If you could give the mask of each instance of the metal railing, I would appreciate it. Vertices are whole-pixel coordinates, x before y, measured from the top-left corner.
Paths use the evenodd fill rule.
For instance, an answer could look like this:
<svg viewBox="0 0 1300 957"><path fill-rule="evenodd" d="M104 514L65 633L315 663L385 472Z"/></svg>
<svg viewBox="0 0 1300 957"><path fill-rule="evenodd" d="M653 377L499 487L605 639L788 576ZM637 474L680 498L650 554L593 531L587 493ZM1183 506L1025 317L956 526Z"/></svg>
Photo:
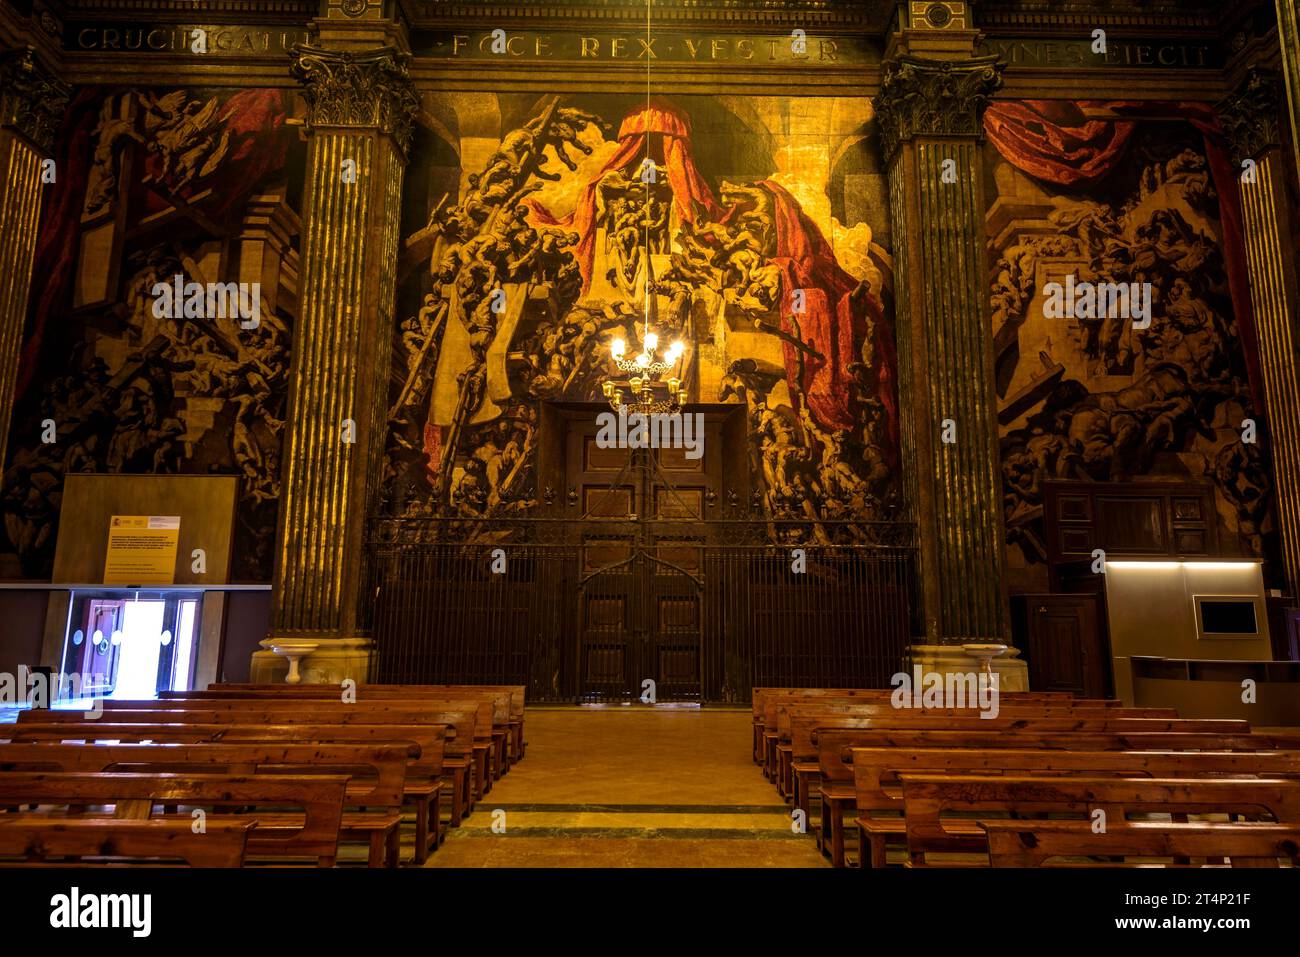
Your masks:
<svg viewBox="0 0 1300 957"><path fill-rule="evenodd" d="M656 700L748 703L753 686L778 685L885 687L901 666L916 625L914 528L908 523L793 523L742 520L701 522L520 519L484 522L455 519L381 519L372 524L368 555L378 680L386 682L523 683L532 701L628 700L646 694L651 679Z"/></svg>

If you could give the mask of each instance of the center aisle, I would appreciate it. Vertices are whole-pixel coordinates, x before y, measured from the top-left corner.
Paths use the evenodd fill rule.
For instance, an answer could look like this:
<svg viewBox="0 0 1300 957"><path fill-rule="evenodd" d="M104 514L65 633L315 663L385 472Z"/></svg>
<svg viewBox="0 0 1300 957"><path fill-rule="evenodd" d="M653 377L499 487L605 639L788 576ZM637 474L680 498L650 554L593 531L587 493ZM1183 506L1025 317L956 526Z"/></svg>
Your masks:
<svg viewBox="0 0 1300 957"><path fill-rule="evenodd" d="M478 804L472 816L454 829L426 867L828 867L810 836L794 834L789 811L750 760L751 718L750 711L640 706L631 707L528 709L526 724L527 754Z"/></svg>

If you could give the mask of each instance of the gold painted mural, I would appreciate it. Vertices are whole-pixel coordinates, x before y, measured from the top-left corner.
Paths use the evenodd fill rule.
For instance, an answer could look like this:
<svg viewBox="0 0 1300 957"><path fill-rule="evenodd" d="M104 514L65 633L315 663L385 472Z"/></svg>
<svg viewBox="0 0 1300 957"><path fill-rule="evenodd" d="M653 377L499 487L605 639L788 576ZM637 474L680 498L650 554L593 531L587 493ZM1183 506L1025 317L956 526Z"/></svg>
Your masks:
<svg viewBox="0 0 1300 957"><path fill-rule="evenodd" d="M1214 154L1214 129L1199 110L1188 119L1129 120L1125 105L1028 101L990 109L988 154L993 199L987 218L1005 509L1012 575L1018 587L1044 588L1046 548L1042 526L1044 481L1056 478L1120 482L1179 478L1213 483L1221 527L1243 555L1264 556L1271 547L1270 488L1265 437L1252 431L1257 404L1252 388L1253 341L1247 305L1230 259L1223 167Z"/></svg>
<svg viewBox="0 0 1300 957"><path fill-rule="evenodd" d="M660 340L679 339L685 346L676 372L693 403L742 402L748 410L751 489L764 512L798 518L881 518L897 510L898 415L892 321L893 286L883 182L867 99L586 95L534 98L515 95L464 94L435 96L430 111L439 128L417 139L407 185L402 272L400 367L392 392L389 495L397 514L483 517L526 513L540 498L534 465L540 401L603 403L601 381L612 372L611 341L641 342L648 315Z"/></svg>
<svg viewBox="0 0 1300 957"><path fill-rule="evenodd" d="M51 568L64 477L73 472L235 474L241 478L234 575L240 580L269 581L279 493L279 460L297 283L298 194L301 189L302 149L291 127L294 95L282 90L83 88L73 99L55 148L58 189L50 191L40 228L29 318L4 479L4 537L0 557L11 573L44 578ZM211 309L213 298L176 297L175 309L160 308L158 288L234 290L244 309Z"/></svg>

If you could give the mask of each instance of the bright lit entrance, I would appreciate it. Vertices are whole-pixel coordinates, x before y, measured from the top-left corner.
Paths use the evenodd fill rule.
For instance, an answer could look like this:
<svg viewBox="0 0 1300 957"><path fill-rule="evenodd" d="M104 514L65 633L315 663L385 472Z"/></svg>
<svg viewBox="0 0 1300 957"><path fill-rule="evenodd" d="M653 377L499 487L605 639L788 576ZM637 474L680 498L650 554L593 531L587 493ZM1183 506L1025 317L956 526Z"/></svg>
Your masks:
<svg viewBox="0 0 1300 957"><path fill-rule="evenodd" d="M118 699L154 699L161 690L190 690L196 660L202 593L106 592L74 594L63 650L62 673L77 676L80 689L95 688L98 695Z"/></svg>

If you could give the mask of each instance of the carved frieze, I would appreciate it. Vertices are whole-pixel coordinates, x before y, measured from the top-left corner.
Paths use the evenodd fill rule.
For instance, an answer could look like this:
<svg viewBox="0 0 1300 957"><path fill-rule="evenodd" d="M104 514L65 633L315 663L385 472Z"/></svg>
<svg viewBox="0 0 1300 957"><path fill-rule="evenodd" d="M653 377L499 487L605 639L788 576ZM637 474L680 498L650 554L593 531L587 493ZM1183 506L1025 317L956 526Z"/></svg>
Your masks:
<svg viewBox="0 0 1300 957"><path fill-rule="evenodd" d="M900 143L916 136L980 136L983 112L992 96L1001 87L1001 64L995 55L961 61L946 61L902 56L884 66L880 95L874 100L886 160L892 159Z"/></svg>
<svg viewBox="0 0 1300 957"><path fill-rule="evenodd" d="M51 150L56 132L69 100L70 88L47 71L30 48L21 48L0 53L0 125L14 128L46 154Z"/></svg>
<svg viewBox="0 0 1300 957"><path fill-rule="evenodd" d="M421 104L408 71L409 56L389 47L359 52L337 51L299 45L294 48L291 74L304 85L304 95L309 107L308 126L361 127L377 128L390 136L404 156L408 154L414 120Z"/></svg>

